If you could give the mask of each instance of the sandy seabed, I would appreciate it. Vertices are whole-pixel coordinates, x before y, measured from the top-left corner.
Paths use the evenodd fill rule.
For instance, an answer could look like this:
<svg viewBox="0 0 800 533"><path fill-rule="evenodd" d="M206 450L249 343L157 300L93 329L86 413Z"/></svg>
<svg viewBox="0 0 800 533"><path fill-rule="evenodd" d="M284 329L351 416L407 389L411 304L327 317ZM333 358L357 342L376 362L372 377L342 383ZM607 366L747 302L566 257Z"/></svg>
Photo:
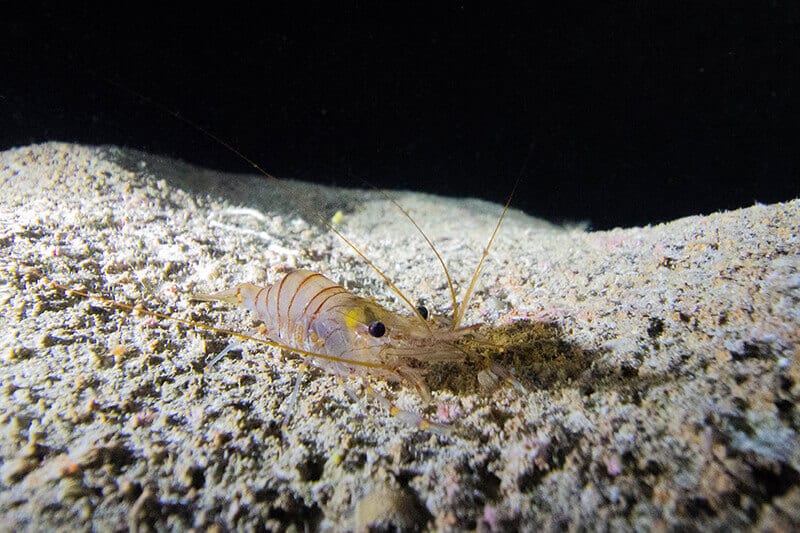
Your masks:
<svg viewBox="0 0 800 533"><path fill-rule="evenodd" d="M49 143L0 152L0 529L217 530L550 530L796 529L800 527L800 410L800 200L687 218L656 226L599 232L556 226L512 210L496 240L465 322L485 324L479 334L506 349L491 356L514 373L522 388L506 386L487 392L474 385L477 368L466 364L432 368L428 377L434 399L427 405L409 387L374 379L372 385L403 408L449 426L443 434L410 426L364 395L361 382L327 375L293 355L166 319L138 316L57 288L35 272L68 286L179 317L246 333L256 331L257 323L242 310L190 301L187 295L248 281L265 284L291 268L309 268L399 311L403 309L378 276L319 221L341 211L341 230L405 292L440 313L453 312L443 273L418 233L382 193L222 174L127 149ZM502 208L485 202L391 192L437 244L459 288L463 291ZM213 366L210 361L228 347L231 351Z"/></svg>

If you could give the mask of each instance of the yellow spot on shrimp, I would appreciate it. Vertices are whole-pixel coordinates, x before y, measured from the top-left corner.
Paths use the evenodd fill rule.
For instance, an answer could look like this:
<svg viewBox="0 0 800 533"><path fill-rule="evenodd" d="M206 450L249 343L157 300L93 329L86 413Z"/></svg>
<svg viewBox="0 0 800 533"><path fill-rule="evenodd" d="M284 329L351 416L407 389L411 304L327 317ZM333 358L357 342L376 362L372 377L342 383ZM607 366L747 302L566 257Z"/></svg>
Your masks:
<svg viewBox="0 0 800 533"><path fill-rule="evenodd" d="M366 322L365 318L365 314L362 308L358 307L354 307L345 314L345 324L348 329L353 330L358 326L356 325L362 324Z"/></svg>

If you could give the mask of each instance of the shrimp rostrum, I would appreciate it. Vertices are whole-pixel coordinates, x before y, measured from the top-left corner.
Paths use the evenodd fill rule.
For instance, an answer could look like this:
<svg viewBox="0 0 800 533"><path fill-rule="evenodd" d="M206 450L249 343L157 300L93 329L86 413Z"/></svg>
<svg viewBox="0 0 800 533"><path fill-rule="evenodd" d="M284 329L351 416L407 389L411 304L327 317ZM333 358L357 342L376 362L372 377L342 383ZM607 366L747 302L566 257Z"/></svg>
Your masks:
<svg viewBox="0 0 800 533"><path fill-rule="evenodd" d="M425 237L444 269L453 299L454 315L451 320L433 319L424 307L416 306L396 287L394 283L337 230L328 225L370 265L412 310L411 314L398 314L371 300L355 295L319 273L308 270L294 270L267 287L246 283L211 294L195 294L193 299L238 304L253 312L256 318L264 323L269 338L267 344L299 354L309 363L335 375L351 377L372 376L412 386L425 401L431 398L425 379L427 364L464 361L472 355L457 342L478 326L459 327L482 266L508 208L507 203L460 305L456 303L454 286L441 257L429 239ZM478 375L478 381L485 386L513 379L503 367L487 362Z"/></svg>

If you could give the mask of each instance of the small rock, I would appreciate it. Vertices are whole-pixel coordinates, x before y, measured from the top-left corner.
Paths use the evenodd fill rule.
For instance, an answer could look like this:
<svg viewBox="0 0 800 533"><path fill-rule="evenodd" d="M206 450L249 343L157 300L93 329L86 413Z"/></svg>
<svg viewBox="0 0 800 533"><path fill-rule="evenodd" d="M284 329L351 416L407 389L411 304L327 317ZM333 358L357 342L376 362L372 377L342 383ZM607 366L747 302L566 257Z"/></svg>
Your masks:
<svg viewBox="0 0 800 533"><path fill-rule="evenodd" d="M10 485L19 481L23 478L30 472L36 468L39 461L32 457L17 457L6 462L0 469L0 478L5 485Z"/></svg>
<svg viewBox="0 0 800 533"><path fill-rule="evenodd" d="M380 483L356 502L355 521L355 531L367 531L376 528L391 530L413 531L423 529L429 518L428 512L422 506L415 496L403 488L393 486L388 483Z"/></svg>

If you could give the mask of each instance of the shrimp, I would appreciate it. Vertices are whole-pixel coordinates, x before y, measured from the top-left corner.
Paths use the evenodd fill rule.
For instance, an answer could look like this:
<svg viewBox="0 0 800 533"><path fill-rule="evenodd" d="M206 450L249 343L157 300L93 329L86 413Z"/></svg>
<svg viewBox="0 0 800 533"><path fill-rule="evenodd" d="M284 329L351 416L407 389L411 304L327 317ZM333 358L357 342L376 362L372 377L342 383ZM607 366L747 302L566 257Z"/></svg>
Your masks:
<svg viewBox="0 0 800 533"><path fill-rule="evenodd" d="M296 270L287 274L280 280L264 288L247 282L213 294L194 294L195 300L218 301L244 306L266 325L272 340L311 355L311 363L334 375L353 376L366 373L389 381L404 382L414 387L422 397L429 400L430 396L420 365L426 363L460 361L468 355L454 342L475 329L470 327L453 330L446 328L434 328L424 318L428 310L420 308L417 315L406 316L395 313L372 301L356 296L319 273L308 270Z"/></svg>

